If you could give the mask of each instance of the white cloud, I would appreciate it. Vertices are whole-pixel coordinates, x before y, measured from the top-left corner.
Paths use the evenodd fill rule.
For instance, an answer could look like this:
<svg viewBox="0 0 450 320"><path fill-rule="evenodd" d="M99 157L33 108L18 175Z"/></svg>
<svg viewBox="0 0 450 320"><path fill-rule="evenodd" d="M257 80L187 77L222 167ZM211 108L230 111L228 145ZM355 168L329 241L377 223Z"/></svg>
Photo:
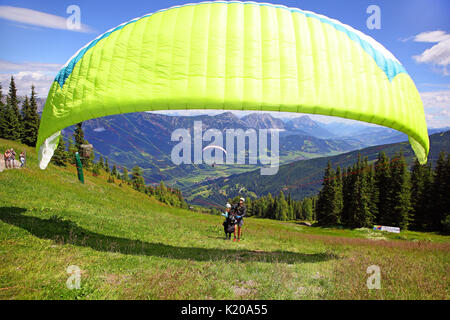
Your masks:
<svg viewBox="0 0 450 320"><path fill-rule="evenodd" d="M449 34L446 34L446 32L439 30L435 31L427 32L423 32L419 34L414 37L414 41L419 42L427 42L434 43L438 42L443 41L449 38Z"/></svg>
<svg viewBox="0 0 450 320"><path fill-rule="evenodd" d="M86 25L82 24L79 29L71 29L67 28L67 17L63 17L34 10L30 9L10 6L0 6L0 18L28 25L43 27L54 29L67 30L71 31L87 33L91 33L95 32L92 28Z"/></svg>
<svg viewBox="0 0 450 320"><path fill-rule="evenodd" d="M19 96L20 95L30 95L31 86L34 85L37 93L39 97L45 98L55 77L61 66L61 64L30 62L19 63L2 60L0 60L0 80L4 92L8 90L11 76L14 76L15 81Z"/></svg>
<svg viewBox="0 0 450 320"><path fill-rule="evenodd" d="M436 43L436 44L419 55L413 56L414 60L419 63L424 63L431 64L436 67L437 67L438 71L445 75L449 75L448 67L450 63L450 34L443 31L437 30L438 31L423 32L417 35L413 38L415 42Z"/></svg>
<svg viewBox="0 0 450 320"><path fill-rule="evenodd" d="M8 90L9 85L11 77L13 75L17 89L18 95L30 95L31 90L31 86L34 84L37 95L42 98L45 98L47 95L51 85L55 77L39 71L24 71L13 74L0 74L0 81L2 85L4 93Z"/></svg>
<svg viewBox="0 0 450 320"><path fill-rule="evenodd" d="M61 64L55 64L35 62L31 62L17 63L4 60L0 60L0 72L4 73L5 72L9 72L13 71L14 72L26 70L27 71L41 71L52 72L57 73L61 67Z"/></svg>
<svg viewBox="0 0 450 320"><path fill-rule="evenodd" d="M422 92L421 95L425 110L427 123L429 127L436 128L446 127L450 126L450 90L443 90L445 91Z"/></svg>

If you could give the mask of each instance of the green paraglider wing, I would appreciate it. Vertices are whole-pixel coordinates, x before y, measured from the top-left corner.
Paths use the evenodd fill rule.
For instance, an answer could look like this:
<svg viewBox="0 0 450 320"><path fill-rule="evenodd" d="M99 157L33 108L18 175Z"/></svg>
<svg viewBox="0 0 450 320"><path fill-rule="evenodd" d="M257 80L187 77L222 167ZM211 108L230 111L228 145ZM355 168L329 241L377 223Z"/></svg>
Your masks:
<svg viewBox="0 0 450 320"><path fill-rule="evenodd" d="M406 133L420 162L426 163L429 147L429 142L422 101L414 83L398 60L378 42L358 31L337 21L308 11L263 3L216 1L179 6L149 14L121 25L103 34L76 53L60 71L51 87L43 112L37 145L40 168L45 169L57 145L61 130L78 122L114 114L157 110L192 109L258 110L308 113L335 116L383 125Z"/></svg>

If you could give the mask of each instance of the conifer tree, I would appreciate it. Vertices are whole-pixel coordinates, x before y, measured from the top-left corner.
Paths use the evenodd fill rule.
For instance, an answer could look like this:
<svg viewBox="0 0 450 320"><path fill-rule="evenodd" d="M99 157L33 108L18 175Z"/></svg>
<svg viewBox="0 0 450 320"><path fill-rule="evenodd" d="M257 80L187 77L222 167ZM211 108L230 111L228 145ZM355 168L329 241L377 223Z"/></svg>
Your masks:
<svg viewBox="0 0 450 320"><path fill-rule="evenodd" d="M294 215L295 219L300 220L305 220L302 208L302 203L304 202L299 201L295 201L294 204Z"/></svg>
<svg viewBox="0 0 450 320"><path fill-rule="evenodd" d="M108 161L107 157L106 159L105 157L105 171L108 173L110 173L110 167Z"/></svg>
<svg viewBox="0 0 450 320"><path fill-rule="evenodd" d="M284 221L288 220L288 215L287 217L288 211L288 204L282 191L280 191L279 195L276 202L275 217L277 220L281 220Z"/></svg>
<svg viewBox="0 0 450 320"><path fill-rule="evenodd" d="M78 123L75 126L74 134L73 134L75 146L77 150L80 154L82 153L81 146L81 145L85 144L84 133L83 129L82 128L82 122Z"/></svg>
<svg viewBox="0 0 450 320"><path fill-rule="evenodd" d="M123 175L122 173L123 180L124 182L129 183L130 180L128 171L126 167L124 167L123 170Z"/></svg>
<svg viewBox="0 0 450 320"><path fill-rule="evenodd" d="M166 188L164 183L161 179L159 189L159 193L160 201L165 202L167 201L167 188Z"/></svg>
<svg viewBox="0 0 450 320"><path fill-rule="evenodd" d="M433 174L431 164L423 165L420 164L417 158L416 158L411 171L411 213L412 223L411 228L415 230L428 231L432 231L431 220L431 196L432 192L430 192L433 188Z"/></svg>
<svg viewBox="0 0 450 320"><path fill-rule="evenodd" d="M138 166L134 166L131 172L133 188L139 191L143 191L145 187L145 182L142 175L142 169Z"/></svg>
<svg viewBox="0 0 450 320"><path fill-rule="evenodd" d="M64 139L62 135L60 135L58 145L51 160L51 162L58 166L62 166L63 167L67 166L67 164L69 160L69 154L66 148L66 145Z"/></svg>
<svg viewBox="0 0 450 320"><path fill-rule="evenodd" d="M351 225L353 227L370 227L373 223L374 218L372 215L370 203L371 202L371 198L369 180L369 174L368 170L369 168L367 158L362 162L360 155L358 159L356 178L355 181L353 196L355 201L354 202L355 205L353 214L354 220Z"/></svg>
<svg viewBox="0 0 450 320"><path fill-rule="evenodd" d="M36 87L32 86L30 100L26 97L23 106L22 110L23 116L23 126L22 143L32 147L36 146L37 139L40 120L39 115L37 111L37 104L35 88Z"/></svg>
<svg viewBox="0 0 450 320"><path fill-rule="evenodd" d="M73 139L68 138L68 147L69 163L73 164L74 165L76 164L75 155L75 154L77 151L77 150L74 143Z"/></svg>
<svg viewBox="0 0 450 320"><path fill-rule="evenodd" d="M353 168L349 167L346 169L344 169L342 177L343 185L343 207L341 217L341 221L344 225L348 226L350 221L350 214L349 210L351 202L353 180L352 169Z"/></svg>
<svg viewBox="0 0 450 320"><path fill-rule="evenodd" d="M115 177L116 177L118 172L117 169L116 165L114 164L112 169L111 171L111 175Z"/></svg>
<svg viewBox="0 0 450 320"><path fill-rule="evenodd" d="M450 208L450 189L449 182L450 176L448 166L449 159L446 160L445 153L441 152L439 155L436 165L434 176L434 180L432 190L432 195L431 202L432 200L431 213L431 223L433 231L443 231L443 225L442 223L446 221L449 214Z"/></svg>
<svg viewBox="0 0 450 320"><path fill-rule="evenodd" d="M15 84L14 78L12 76L7 97L6 105L4 109L4 118L1 131L3 132L4 138L19 141L22 136L22 129L21 116L19 110L19 103L17 95L17 90Z"/></svg>
<svg viewBox="0 0 450 320"><path fill-rule="evenodd" d="M444 196L444 200L446 201L444 205L445 209L442 213L441 220L441 231L446 234L450 234L450 179L450 153L447 153L447 158L445 166L445 180L446 182L443 187L441 191Z"/></svg>
<svg viewBox="0 0 450 320"><path fill-rule="evenodd" d="M375 164L375 180L376 188L378 191L377 208L377 212L378 216L374 219L380 224L385 224L389 223L390 219L390 215L392 203L392 198L391 171L390 173L391 168L389 164L389 159L383 151L378 156L378 158Z"/></svg>
<svg viewBox="0 0 450 320"><path fill-rule="evenodd" d="M338 166L336 172L335 178L333 182L335 186L334 203L335 201L335 209L334 209L336 213L340 218L339 218L341 221L341 217L343 209L343 183L341 170L340 166Z"/></svg>
<svg viewBox="0 0 450 320"><path fill-rule="evenodd" d="M287 216L289 220L291 220L295 219L294 213L293 202L290 191L288 194L287 202L288 206Z"/></svg>
<svg viewBox="0 0 450 320"><path fill-rule="evenodd" d="M409 216L411 209L410 179L409 172L403 153L398 154L390 163L391 181L391 210L385 220L388 225L396 226L407 230L410 220L410 216Z"/></svg>
<svg viewBox="0 0 450 320"><path fill-rule="evenodd" d="M267 197L267 205L264 211L264 217L267 218L275 219L275 213L274 215L275 207L275 200L270 192Z"/></svg>
<svg viewBox="0 0 450 320"><path fill-rule="evenodd" d="M369 224L373 224L378 222L376 220L378 216L378 208L377 206L379 194L376 184L375 171L373 164L369 164L371 165L368 165L368 172L366 177L368 186L369 199L369 209L371 217L370 216L370 221L366 222ZM367 163L367 159L366 157L366 161Z"/></svg>
<svg viewBox="0 0 450 320"><path fill-rule="evenodd" d="M109 175L107 181L109 183L115 183L115 180L113 176L111 175Z"/></svg>
<svg viewBox="0 0 450 320"><path fill-rule="evenodd" d="M313 202L311 198L307 198L303 200L302 205L302 209L303 219L311 221L312 219L313 221Z"/></svg>
<svg viewBox="0 0 450 320"><path fill-rule="evenodd" d="M319 196L316 213L319 224L324 225L334 225L340 223L340 217L341 213L339 209L339 205L335 202L338 197L337 194L336 175L334 171L331 166L331 162L329 160L325 173L323 181L323 187L319 194Z"/></svg>
<svg viewBox="0 0 450 320"><path fill-rule="evenodd" d="M3 102L3 97L2 86L0 83L0 138L6 138L5 134L6 120L6 107L4 103Z"/></svg>
<svg viewBox="0 0 450 320"><path fill-rule="evenodd" d="M102 155L100 155L98 165L99 163L99 168L104 169L105 165L104 164L104 160Z"/></svg>

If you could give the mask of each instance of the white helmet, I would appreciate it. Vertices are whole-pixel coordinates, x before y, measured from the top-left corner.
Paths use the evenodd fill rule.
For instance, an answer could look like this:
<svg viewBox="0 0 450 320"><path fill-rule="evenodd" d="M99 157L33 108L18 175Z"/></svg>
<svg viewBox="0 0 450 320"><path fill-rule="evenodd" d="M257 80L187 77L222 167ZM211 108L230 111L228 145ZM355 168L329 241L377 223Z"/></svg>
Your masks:
<svg viewBox="0 0 450 320"><path fill-rule="evenodd" d="M241 196L240 201L241 201L245 202L245 198L242 198Z"/></svg>
<svg viewBox="0 0 450 320"><path fill-rule="evenodd" d="M226 208L231 208L231 204L229 203L227 203L226 206Z"/></svg>

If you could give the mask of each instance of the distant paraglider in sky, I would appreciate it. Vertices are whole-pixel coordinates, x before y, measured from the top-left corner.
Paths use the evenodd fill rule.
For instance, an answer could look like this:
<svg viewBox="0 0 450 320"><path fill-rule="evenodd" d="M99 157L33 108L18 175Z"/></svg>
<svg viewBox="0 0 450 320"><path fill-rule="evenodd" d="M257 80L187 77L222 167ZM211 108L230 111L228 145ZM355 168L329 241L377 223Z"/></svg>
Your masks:
<svg viewBox="0 0 450 320"><path fill-rule="evenodd" d="M209 145L203 149L203 153L207 150L217 150L222 151L226 156L227 152L226 149L223 148L223 147L215 145ZM214 162L211 164L213 168L214 167L216 166L216 162ZM206 157L206 163L208 158L209 157Z"/></svg>
<svg viewBox="0 0 450 320"><path fill-rule="evenodd" d="M227 153L227 152L223 147L215 145L210 145L206 147L203 149L203 153L205 150L212 149L217 149L223 151L226 155Z"/></svg>
<svg viewBox="0 0 450 320"><path fill-rule="evenodd" d="M42 116L37 145L40 169L46 168L57 146L61 130L81 121L115 114L145 111L185 109L258 110L320 114L364 121L392 128L407 134L414 152L421 163L426 163L429 150L429 140L422 101L413 81L401 63L385 48L372 38L355 29L336 20L309 11L264 3L229 1L218 1L183 5L148 14L118 26L103 34L78 51L61 69L51 87Z"/></svg>

